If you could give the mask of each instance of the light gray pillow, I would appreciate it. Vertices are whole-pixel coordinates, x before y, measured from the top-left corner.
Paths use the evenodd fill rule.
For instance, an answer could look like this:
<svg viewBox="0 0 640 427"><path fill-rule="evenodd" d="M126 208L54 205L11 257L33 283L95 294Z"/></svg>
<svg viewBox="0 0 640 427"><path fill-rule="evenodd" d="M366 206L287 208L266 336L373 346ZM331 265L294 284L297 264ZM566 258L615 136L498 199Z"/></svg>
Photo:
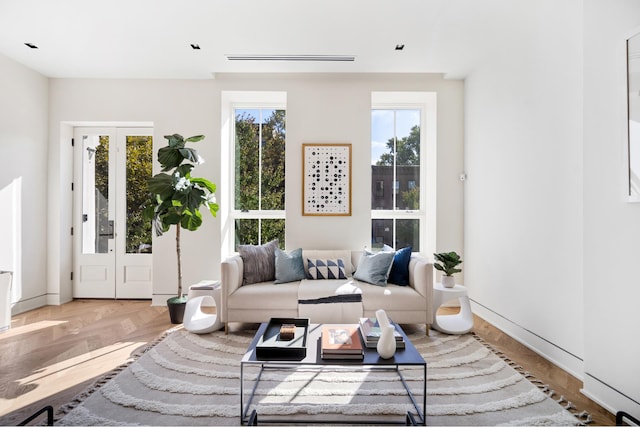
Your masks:
<svg viewBox="0 0 640 427"><path fill-rule="evenodd" d="M395 252L380 252L374 253L364 252L359 261L357 269L353 275L354 279L379 286L386 286L389 274L395 254Z"/></svg>
<svg viewBox="0 0 640 427"><path fill-rule="evenodd" d="M271 281L275 279L275 249L278 248L279 241L276 239L263 245L239 245L238 250L243 261L243 285L247 285L260 282Z"/></svg>
<svg viewBox="0 0 640 427"><path fill-rule="evenodd" d="M291 251L288 254L277 247L275 250L275 284L293 282L305 279L305 273L302 255L302 247Z"/></svg>

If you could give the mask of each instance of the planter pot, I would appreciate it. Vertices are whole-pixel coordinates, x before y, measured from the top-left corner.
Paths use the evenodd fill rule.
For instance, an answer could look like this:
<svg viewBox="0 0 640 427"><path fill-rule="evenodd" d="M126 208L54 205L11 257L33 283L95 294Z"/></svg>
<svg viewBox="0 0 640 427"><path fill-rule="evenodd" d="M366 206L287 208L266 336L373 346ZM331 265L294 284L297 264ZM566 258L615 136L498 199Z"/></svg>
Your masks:
<svg viewBox="0 0 640 427"><path fill-rule="evenodd" d="M441 281L442 285L446 288L453 288L455 285L455 280L454 276L449 276L443 275L441 279Z"/></svg>
<svg viewBox="0 0 640 427"><path fill-rule="evenodd" d="M167 305L172 325L173 324L179 324L183 322L183 319L187 300L186 297L173 297L167 300Z"/></svg>

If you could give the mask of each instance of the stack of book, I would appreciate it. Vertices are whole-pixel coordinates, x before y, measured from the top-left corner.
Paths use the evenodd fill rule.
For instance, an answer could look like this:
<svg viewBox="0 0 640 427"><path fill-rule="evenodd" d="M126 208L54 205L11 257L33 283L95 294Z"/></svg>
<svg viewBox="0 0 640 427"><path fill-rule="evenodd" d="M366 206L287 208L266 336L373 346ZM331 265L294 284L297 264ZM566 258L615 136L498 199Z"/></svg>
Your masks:
<svg viewBox="0 0 640 427"><path fill-rule="evenodd" d="M379 339L381 335L381 330L376 318L361 318L359 324L359 329L364 343L367 348L376 348ZM396 348L401 349L405 348L405 343L400 333L395 329L394 334L396 341Z"/></svg>
<svg viewBox="0 0 640 427"><path fill-rule="evenodd" d="M357 325L350 326L334 325L327 325L322 328L321 349L321 357L324 359L353 359L362 360L364 356L363 348L358 331Z"/></svg>

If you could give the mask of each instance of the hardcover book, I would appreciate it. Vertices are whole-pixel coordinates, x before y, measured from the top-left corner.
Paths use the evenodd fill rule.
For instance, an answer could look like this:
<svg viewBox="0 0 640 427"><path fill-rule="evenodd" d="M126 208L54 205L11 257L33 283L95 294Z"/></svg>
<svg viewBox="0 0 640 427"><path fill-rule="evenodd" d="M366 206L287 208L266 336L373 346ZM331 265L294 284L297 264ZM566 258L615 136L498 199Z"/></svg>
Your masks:
<svg viewBox="0 0 640 427"><path fill-rule="evenodd" d="M367 348L375 348L379 339L381 335L381 330L376 318L361 318L359 324L359 329L363 340ZM405 348L404 341L400 333L396 330L394 332L394 336L396 340L396 348Z"/></svg>
<svg viewBox="0 0 640 427"><path fill-rule="evenodd" d="M328 326L323 326L321 342L323 358L326 355L363 355L363 347L360 338L357 326L352 326L326 325Z"/></svg>

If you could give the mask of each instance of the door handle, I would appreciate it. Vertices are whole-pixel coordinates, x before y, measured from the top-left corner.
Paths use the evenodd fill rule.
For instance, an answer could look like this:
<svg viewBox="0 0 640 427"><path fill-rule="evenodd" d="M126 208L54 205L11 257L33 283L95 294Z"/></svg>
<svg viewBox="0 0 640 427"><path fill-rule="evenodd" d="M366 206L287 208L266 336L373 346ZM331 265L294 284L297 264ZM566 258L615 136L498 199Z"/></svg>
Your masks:
<svg viewBox="0 0 640 427"><path fill-rule="evenodd" d="M109 239L113 239L114 237L114 220L109 220L108 223L108 229L109 233L108 237Z"/></svg>
<svg viewBox="0 0 640 427"><path fill-rule="evenodd" d="M102 237L106 237L108 239L113 239L114 237L114 221L112 220L108 220L107 227L107 229L105 233L100 233L101 238Z"/></svg>

